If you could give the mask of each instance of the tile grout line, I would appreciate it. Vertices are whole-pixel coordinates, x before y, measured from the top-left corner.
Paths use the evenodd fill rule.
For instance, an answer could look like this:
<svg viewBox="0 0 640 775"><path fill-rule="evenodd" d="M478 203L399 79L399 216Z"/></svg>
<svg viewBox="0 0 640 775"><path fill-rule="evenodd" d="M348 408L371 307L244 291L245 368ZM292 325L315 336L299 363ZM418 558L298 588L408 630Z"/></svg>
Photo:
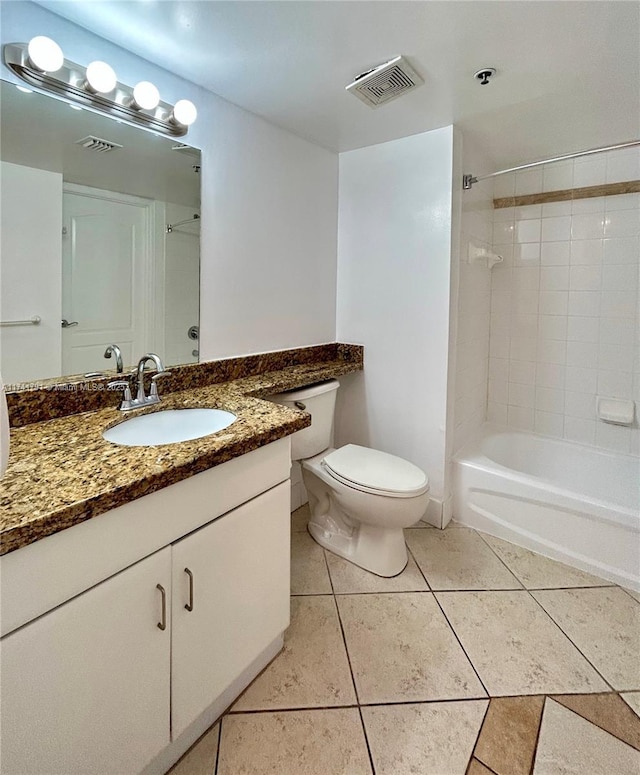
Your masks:
<svg viewBox="0 0 640 775"><path fill-rule="evenodd" d="M553 624L564 636L603 681L610 691L604 693L616 693L615 689L577 645L545 608L535 597L530 590L525 590ZM598 694L604 692L581 692L581 694ZM543 591L556 591L554 590L540 590ZM562 694L557 692L556 692L556 694Z"/></svg>
<svg viewBox="0 0 640 775"><path fill-rule="evenodd" d="M490 695L475 666L466 651L461 641L443 609L435 593L431 588L425 574L411 551L410 547L407 545L407 550L413 558L431 593L446 622L472 668L488 699Z"/></svg>
<svg viewBox="0 0 640 775"><path fill-rule="evenodd" d="M524 582L499 554L493 546L486 540L485 535L489 535L470 527L477 534L512 575L521 583L523 589L530 591L561 590L605 588L620 586L612 582L607 583L607 579L601 579L602 584L583 586L585 585L563 587L559 586L547 587L527 587ZM566 565L558 560L553 559L529 549L511 543L502 538L505 542L555 563L562 565ZM572 566L565 566L571 569L577 570L583 573L588 573ZM494 538L499 538L496 536L490 536ZM620 587L626 592L623 587ZM588 574L593 576L595 574Z"/></svg>
<svg viewBox="0 0 640 775"><path fill-rule="evenodd" d="M349 653L346 636L334 588L329 563L327 557L327 550L323 548L324 558L337 614L344 645L357 704L358 713L360 720L372 774L375 775L375 768L373 758L360 703L359 695L351 662L351 658Z"/></svg>
<svg viewBox="0 0 640 775"><path fill-rule="evenodd" d="M213 771L213 775L218 775L218 769L220 758L220 748L222 732L222 724L224 716L219 719L218 737L216 749L216 753L215 764Z"/></svg>
<svg viewBox="0 0 640 775"><path fill-rule="evenodd" d="M546 694L544 700L537 731L535 743L534 752L529 772L529 775L534 775L536 759L537 759L540 736L548 696Z"/></svg>
<svg viewBox="0 0 640 775"><path fill-rule="evenodd" d="M606 729L597 722L585 717L579 712L567 706L555 698L564 695L548 695L548 699L552 700L565 709L596 727L630 748L635 751L640 752L640 748L637 748L621 738L617 734ZM608 693L598 693L586 696L598 696L601 694L611 694L607 692ZM624 704L624 701L621 697L620 699ZM633 713L633 709L629 708ZM616 691L614 694L618 694Z"/></svg>
<svg viewBox="0 0 640 775"><path fill-rule="evenodd" d="M587 657L574 641L555 620L539 601L535 597L532 593L534 591L569 591L575 589L608 589L619 586L617 584L592 587L557 587L538 589L532 589L526 588L515 572L511 570L505 562L484 538L481 532L475 531L496 556L523 586L523 588L546 615L550 620L554 624L598 675L612 692L616 691L595 666Z"/></svg>
<svg viewBox="0 0 640 775"><path fill-rule="evenodd" d="M491 702L491 697L487 701L487 705L484 712L481 724L478 730L473 746L471 750L471 754L465 772L468 774L469 769L474 758L475 751L482 733L489 709Z"/></svg>

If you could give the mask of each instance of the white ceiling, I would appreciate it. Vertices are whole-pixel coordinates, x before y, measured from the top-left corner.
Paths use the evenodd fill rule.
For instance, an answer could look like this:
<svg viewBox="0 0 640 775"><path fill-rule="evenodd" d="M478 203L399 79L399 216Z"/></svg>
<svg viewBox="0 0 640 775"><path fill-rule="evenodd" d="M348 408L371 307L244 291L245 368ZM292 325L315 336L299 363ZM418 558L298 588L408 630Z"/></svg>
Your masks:
<svg viewBox="0 0 640 775"><path fill-rule="evenodd" d="M472 135L500 167L600 145L640 138L640 3L572 0L568 2L471 0L462 2L349 0L307 2L151 0L42 0L40 4L149 60L298 135L335 151L349 150L455 123ZM373 111L343 89L354 76L398 54L404 54L425 79L425 86ZM479 86L472 74L483 66L495 67L499 73L488 86Z"/></svg>

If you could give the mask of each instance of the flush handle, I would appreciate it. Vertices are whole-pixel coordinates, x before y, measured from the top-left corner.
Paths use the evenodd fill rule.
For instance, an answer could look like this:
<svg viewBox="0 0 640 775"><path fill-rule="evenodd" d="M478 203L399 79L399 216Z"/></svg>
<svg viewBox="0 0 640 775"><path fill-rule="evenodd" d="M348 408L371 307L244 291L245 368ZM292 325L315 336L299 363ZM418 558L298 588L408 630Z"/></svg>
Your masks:
<svg viewBox="0 0 640 775"><path fill-rule="evenodd" d="M161 595L162 606L161 613L161 621L157 625L158 628L163 631L166 630L166 591L162 585L158 584L157 583L156 588L160 591Z"/></svg>
<svg viewBox="0 0 640 775"><path fill-rule="evenodd" d="M297 408L304 411L306 410L306 405L300 401L295 401L294 404L296 407Z"/></svg>
<svg viewBox="0 0 640 775"><path fill-rule="evenodd" d="M189 569L185 567L184 571L187 575L189 579L189 602L185 604L184 608L188 611L192 612L194 608L194 591L193 574Z"/></svg>

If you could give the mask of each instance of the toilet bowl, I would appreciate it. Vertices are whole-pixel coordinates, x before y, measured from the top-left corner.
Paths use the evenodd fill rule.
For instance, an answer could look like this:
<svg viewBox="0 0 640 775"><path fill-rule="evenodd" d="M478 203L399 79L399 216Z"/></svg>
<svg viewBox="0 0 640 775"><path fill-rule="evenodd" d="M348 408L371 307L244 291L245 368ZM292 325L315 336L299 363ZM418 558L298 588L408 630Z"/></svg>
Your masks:
<svg viewBox="0 0 640 775"><path fill-rule="evenodd" d="M269 398L274 402L304 410L312 414L312 426L292 435L292 459L301 462L303 480L308 493L311 517L308 526L309 533L324 548L377 575L388 577L402 573L408 559L403 530L418 521L427 510L429 485L428 478L420 468L399 457L367 447L351 444L336 449L331 445L336 392L339 386L337 379L310 387L278 394Z"/></svg>

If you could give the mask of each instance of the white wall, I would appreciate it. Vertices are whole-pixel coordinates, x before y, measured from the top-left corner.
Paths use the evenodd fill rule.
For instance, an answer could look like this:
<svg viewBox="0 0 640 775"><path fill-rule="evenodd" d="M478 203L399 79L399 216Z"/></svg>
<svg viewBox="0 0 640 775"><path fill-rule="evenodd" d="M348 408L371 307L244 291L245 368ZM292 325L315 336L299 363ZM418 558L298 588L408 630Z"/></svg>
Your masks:
<svg viewBox="0 0 640 775"><path fill-rule="evenodd" d="M1 42L27 41L36 34L45 34L59 41L67 58L85 65L97 57L111 63L121 81L131 85L144 78L156 83L165 101L173 102L182 97L193 100L200 114L185 141L202 149L202 201L201 358L205 359L335 341L336 220L337 216L337 156L273 126L259 118L30 2L1 3ZM2 78L18 82L8 69L3 68Z"/></svg>
<svg viewBox="0 0 640 775"><path fill-rule="evenodd" d="M505 256L505 263L494 268L491 309L491 347L488 419L516 428L640 455L640 432L637 414L640 403L640 320L639 301L640 225L640 193L494 210L494 249ZM497 179L495 191L497 197L640 179L640 151L632 149L550 165ZM636 400L636 420L633 428L611 425L598 420L595 412L597 395Z"/></svg>
<svg viewBox="0 0 640 775"><path fill-rule="evenodd" d="M460 223L460 235L458 255L453 257L459 263L459 290L455 309L457 317L455 382L451 387L455 392L453 451L459 449L486 419L491 291L491 269L477 265L469 265L468 260L470 244L491 250L493 218L492 186L488 184L479 184L470 189L461 192L462 209ZM462 171L478 176L492 171L492 164L486 153L471 141L467 135L461 139ZM461 180L459 173L455 180Z"/></svg>
<svg viewBox="0 0 640 775"><path fill-rule="evenodd" d="M27 319L37 315L42 319L40 324L15 327L2 327L2 347L0 368L6 384L31 381L59 375L61 364L61 293L62 271L61 245L62 221L62 176L56 173L0 162L0 193L0 319L5 321Z"/></svg>
<svg viewBox="0 0 640 775"><path fill-rule="evenodd" d="M338 241L338 284L337 339L365 345L365 371L342 381L343 388L338 395L336 442L367 444L408 459L428 472L433 498L441 502L444 491L451 239L453 127L446 128L341 154ZM430 516L439 521L438 503Z"/></svg>

